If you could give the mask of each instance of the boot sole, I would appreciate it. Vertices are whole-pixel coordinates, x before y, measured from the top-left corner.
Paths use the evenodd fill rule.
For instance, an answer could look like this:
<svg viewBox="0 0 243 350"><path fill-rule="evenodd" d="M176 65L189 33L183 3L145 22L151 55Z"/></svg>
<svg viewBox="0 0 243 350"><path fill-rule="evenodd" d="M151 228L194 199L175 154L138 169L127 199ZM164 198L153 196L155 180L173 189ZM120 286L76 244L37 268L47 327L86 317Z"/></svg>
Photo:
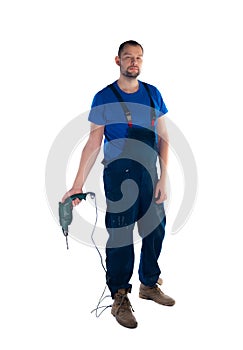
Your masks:
<svg viewBox="0 0 243 350"><path fill-rule="evenodd" d="M176 303L175 302L167 303L160 303L151 298L148 297L140 293L139 294L139 298L147 300L150 300L155 302L159 304L160 305L168 306L172 306Z"/></svg>
<svg viewBox="0 0 243 350"><path fill-rule="evenodd" d="M133 325L128 325L123 323L119 321L118 320L116 316L116 314L113 314L111 311L112 316L115 317L115 318L118 323L119 324L124 327L126 328L133 329L137 328L138 324L139 323L137 323Z"/></svg>

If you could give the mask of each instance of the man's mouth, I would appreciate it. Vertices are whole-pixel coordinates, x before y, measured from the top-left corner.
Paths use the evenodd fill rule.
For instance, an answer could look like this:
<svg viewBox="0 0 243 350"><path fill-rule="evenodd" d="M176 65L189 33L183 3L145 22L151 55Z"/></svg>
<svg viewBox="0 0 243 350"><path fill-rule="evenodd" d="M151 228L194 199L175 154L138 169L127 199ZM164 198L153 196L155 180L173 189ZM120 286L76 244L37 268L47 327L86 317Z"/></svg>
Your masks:
<svg viewBox="0 0 243 350"><path fill-rule="evenodd" d="M131 67L128 67L128 69L133 70L138 70L138 67L133 66L129 66Z"/></svg>

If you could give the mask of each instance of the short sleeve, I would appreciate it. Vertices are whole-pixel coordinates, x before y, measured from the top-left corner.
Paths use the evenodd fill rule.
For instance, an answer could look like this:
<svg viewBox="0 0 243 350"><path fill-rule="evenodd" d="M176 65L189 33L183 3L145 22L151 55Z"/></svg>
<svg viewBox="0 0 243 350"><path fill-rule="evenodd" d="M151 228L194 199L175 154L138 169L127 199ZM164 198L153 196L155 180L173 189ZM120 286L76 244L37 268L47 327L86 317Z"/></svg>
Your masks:
<svg viewBox="0 0 243 350"><path fill-rule="evenodd" d="M168 112L167 106L166 105L160 92L157 88L155 88L155 92L157 96L156 100L158 104L158 106L156 106L159 113L159 117L162 116Z"/></svg>
<svg viewBox="0 0 243 350"><path fill-rule="evenodd" d="M105 110L104 103L102 97L100 93L97 93L94 97L92 103L90 112L88 118L89 121L94 123L95 124L100 125L104 125L106 124L105 113L104 108Z"/></svg>

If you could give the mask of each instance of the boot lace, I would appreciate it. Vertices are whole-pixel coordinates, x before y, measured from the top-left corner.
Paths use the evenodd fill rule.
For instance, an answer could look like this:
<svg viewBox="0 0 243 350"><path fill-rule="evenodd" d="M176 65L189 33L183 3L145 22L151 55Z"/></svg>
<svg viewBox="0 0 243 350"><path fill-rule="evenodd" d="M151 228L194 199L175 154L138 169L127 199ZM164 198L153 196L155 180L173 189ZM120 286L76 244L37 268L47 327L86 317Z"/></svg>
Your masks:
<svg viewBox="0 0 243 350"><path fill-rule="evenodd" d="M117 302L119 304L117 310L116 309L116 314L117 314L119 310L126 311L124 310L129 310L131 309L134 313L134 310L126 294L122 295L123 294L117 294L116 298L118 299Z"/></svg>
<svg viewBox="0 0 243 350"><path fill-rule="evenodd" d="M159 294L164 295L163 291L161 290L157 284L152 287L151 288L157 291Z"/></svg>

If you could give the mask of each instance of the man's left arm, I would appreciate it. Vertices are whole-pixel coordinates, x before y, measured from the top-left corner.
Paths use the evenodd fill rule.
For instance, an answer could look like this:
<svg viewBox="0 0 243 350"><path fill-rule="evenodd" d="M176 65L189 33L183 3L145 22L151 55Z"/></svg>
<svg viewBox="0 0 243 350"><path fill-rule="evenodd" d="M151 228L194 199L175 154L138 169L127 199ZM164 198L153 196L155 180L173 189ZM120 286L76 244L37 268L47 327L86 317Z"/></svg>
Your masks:
<svg viewBox="0 0 243 350"><path fill-rule="evenodd" d="M165 117L163 116L159 118L158 119L157 125L158 145L159 160L160 166L160 177L157 184L155 189L155 193L156 203L159 204L163 202L167 199L166 189L167 169L168 162L169 144L169 138L167 130L166 125Z"/></svg>

